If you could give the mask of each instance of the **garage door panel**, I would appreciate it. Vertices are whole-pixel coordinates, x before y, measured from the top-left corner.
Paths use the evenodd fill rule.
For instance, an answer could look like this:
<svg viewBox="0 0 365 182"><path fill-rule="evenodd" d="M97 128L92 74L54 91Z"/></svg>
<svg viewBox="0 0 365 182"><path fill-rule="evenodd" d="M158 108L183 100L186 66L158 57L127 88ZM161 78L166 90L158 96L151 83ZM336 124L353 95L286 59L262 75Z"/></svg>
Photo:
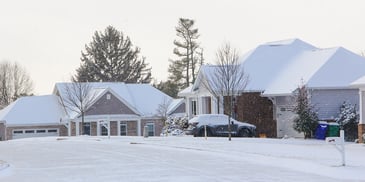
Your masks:
<svg viewBox="0 0 365 182"><path fill-rule="evenodd" d="M47 128L43 129L19 129L13 130L12 137L12 139L28 138L35 137L40 137L55 136L59 136L59 130L54 128Z"/></svg>

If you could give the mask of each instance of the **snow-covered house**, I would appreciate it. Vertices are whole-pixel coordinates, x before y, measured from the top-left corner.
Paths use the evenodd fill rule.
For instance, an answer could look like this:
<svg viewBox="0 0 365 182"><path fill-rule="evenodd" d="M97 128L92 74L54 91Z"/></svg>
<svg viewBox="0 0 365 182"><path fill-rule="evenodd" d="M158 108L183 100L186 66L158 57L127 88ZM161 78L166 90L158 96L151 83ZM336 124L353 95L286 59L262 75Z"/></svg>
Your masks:
<svg viewBox="0 0 365 182"><path fill-rule="evenodd" d="M102 82L98 83L86 83L91 87L90 94L92 94L92 103L86 110L84 124L84 133L88 135L98 136L99 135L124 136L142 136L144 126L148 126L148 131L150 136L159 136L164 123L161 115L165 114L172 115L178 115L186 112L180 108L185 109L183 103L180 99L175 100L148 84L127 84L119 82L115 83ZM73 136L81 134L81 115L69 107L65 107L66 88L71 86L72 83L57 83L54 88L53 95L24 97L19 99L4 109L0 111L0 136L4 140L37 136ZM169 108L164 113L160 113L161 107Z"/></svg>
<svg viewBox="0 0 365 182"><path fill-rule="evenodd" d="M0 111L0 134L1 140L5 140L38 136L63 136L67 135L67 129L62 122L66 117L65 111L59 103L59 98L54 95L46 95L44 96L34 96L22 97L18 99L14 102Z"/></svg>
<svg viewBox="0 0 365 182"><path fill-rule="evenodd" d="M238 119L247 121L257 126L257 133L273 137L282 137L286 135L292 137L302 137L303 135L298 133L293 130L293 121L296 116L293 112L295 102L293 97L293 93L302 82L309 88L310 94L310 101L315 107L321 120L332 120L338 115L340 105L345 101L358 105L358 88L349 87L351 83L365 74L365 58L358 55L342 47L338 47L322 49L309 44L298 39L292 39L288 40L271 42L260 45L240 58L245 71L249 78L249 82L244 92L241 96L236 98ZM189 117L199 114L214 113L223 113L224 109L209 92L208 89L204 88L206 84L202 84L204 80L210 79L215 66L211 66L207 65L202 67L199 72L197 81L190 87L180 92L179 96L186 98L186 110Z"/></svg>

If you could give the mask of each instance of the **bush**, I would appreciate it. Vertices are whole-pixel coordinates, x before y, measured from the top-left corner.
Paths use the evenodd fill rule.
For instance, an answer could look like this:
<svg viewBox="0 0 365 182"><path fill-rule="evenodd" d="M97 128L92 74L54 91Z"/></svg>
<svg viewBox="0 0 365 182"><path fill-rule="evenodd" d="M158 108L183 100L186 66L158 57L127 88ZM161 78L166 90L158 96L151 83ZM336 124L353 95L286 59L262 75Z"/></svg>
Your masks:
<svg viewBox="0 0 365 182"><path fill-rule="evenodd" d="M340 126L340 129L343 129L345 133L345 140L348 141L353 141L358 138L358 122L359 116L356 110L356 105L352 105L351 103L345 102L340 106L340 112L338 116L335 120Z"/></svg>
<svg viewBox="0 0 365 182"><path fill-rule="evenodd" d="M166 121L165 120L165 125L162 130L161 136L177 136L184 135L184 128L185 130L188 126L188 121L187 117L183 117L173 116L172 117L168 117Z"/></svg>
<svg viewBox="0 0 365 182"><path fill-rule="evenodd" d="M301 132L305 133L304 134L305 139L314 137L314 132L318 124L318 120L317 113L313 111L313 107L309 104L309 100L308 91L305 85L303 85L298 88L295 96L296 98L296 105L294 109L294 110L298 116L294 121L294 125L293 127L296 131Z"/></svg>

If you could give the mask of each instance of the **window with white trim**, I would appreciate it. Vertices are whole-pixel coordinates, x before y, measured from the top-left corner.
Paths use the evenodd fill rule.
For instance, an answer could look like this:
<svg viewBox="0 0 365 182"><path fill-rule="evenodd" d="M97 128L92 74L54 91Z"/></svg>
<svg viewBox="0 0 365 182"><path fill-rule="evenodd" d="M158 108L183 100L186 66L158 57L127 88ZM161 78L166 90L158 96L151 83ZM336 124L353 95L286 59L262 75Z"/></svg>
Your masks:
<svg viewBox="0 0 365 182"><path fill-rule="evenodd" d="M40 130L36 130L36 133L46 133L46 130L42 129Z"/></svg>
<svg viewBox="0 0 365 182"><path fill-rule="evenodd" d="M145 124L148 126L148 136L155 136L155 127L154 123L149 123Z"/></svg>
<svg viewBox="0 0 365 182"><path fill-rule="evenodd" d="M104 126L105 125L101 125L101 135L104 136L108 136L108 129L106 125Z"/></svg>
<svg viewBox="0 0 365 182"><path fill-rule="evenodd" d="M14 129L13 134L23 134L23 130L15 130Z"/></svg>
<svg viewBox="0 0 365 182"><path fill-rule="evenodd" d="M91 134L91 124L89 123L84 123L83 128L83 134L88 135L90 136Z"/></svg>
<svg viewBox="0 0 365 182"><path fill-rule="evenodd" d="M35 133L35 130L25 130L25 133Z"/></svg>
<svg viewBox="0 0 365 182"><path fill-rule="evenodd" d="M120 136L127 136L127 124L120 124Z"/></svg>
<svg viewBox="0 0 365 182"><path fill-rule="evenodd" d="M197 102L198 101L195 100L191 101L191 104L192 114L195 115L197 114Z"/></svg>

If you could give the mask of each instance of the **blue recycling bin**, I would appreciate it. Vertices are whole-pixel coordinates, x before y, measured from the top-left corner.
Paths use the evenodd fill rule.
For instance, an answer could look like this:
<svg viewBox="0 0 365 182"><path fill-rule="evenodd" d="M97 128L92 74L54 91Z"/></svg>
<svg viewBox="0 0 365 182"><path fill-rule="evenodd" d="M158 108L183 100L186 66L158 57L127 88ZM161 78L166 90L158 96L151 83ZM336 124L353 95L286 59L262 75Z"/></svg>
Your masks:
<svg viewBox="0 0 365 182"><path fill-rule="evenodd" d="M318 139L325 140L328 127L328 123L326 122L320 121L322 122L319 122L315 132L315 136L317 140Z"/></svg>

